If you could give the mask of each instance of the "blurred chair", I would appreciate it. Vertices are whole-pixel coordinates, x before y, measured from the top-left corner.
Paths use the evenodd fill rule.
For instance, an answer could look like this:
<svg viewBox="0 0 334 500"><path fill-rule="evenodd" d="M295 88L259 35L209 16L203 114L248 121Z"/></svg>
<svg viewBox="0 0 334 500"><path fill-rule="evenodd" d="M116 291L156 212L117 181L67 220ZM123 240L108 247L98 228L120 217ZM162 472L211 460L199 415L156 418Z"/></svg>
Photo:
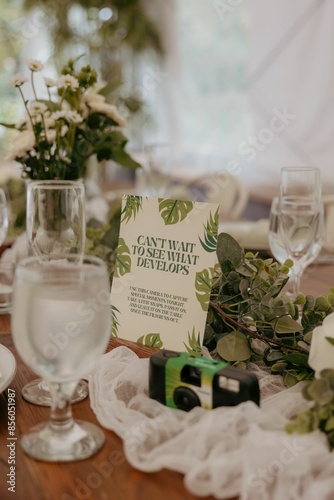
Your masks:
<svg viewBox="0 0 334 500"><path fill-rule="evenodd" d="M220 173L213 173L205 176L203 175L190 183L188 187L192 192L195 198L200 201L204 201L212 203L218 203L220 206L220 221L231 221L240 219L249 199L249 193L247 188L238 176L233 176L226 172L222 172Z"/></svg>

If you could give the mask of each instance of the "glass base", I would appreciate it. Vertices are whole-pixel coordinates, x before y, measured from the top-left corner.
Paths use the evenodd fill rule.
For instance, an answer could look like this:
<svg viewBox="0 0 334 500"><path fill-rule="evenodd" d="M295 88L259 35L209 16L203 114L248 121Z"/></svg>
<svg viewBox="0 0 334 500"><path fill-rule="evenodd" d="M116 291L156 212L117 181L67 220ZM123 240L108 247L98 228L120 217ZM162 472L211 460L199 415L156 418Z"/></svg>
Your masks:
<svg viewBox="0 0 334 500"><path fill-rule="evenodd" d="M42 379L36 379L29 383L24 386L22 390L22 395L25 400L31 403L42 406L51 406L51 396L46 382ZM71 404L76 403L85 399L88 395L88 384L85 380L80 380L71 398Z"/></svg>
<svg viewBox="0 0 334 500"><path fill-rule="evenodd" d="M88 422L77 420L69 429L55 430L50 422L40 424L34 427L24 434L21 440L21 446L28 455L38 460L54 462L64 462L87 459L96 453L103 445L105 441L105 436L101 429L97 426Z"/></svg>

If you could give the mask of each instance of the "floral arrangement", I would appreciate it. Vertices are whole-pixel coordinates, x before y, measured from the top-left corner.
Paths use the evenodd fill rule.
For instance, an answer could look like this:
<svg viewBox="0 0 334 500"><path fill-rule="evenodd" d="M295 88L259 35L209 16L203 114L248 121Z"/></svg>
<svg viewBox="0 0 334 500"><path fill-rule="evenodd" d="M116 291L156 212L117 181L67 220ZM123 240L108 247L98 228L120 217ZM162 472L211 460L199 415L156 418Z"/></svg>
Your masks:
<svg viewBox="0 0 334 500"><path fill-rule="evenodd" d="M103 93L107 88L106 83L98 83L96 73L89 65L81 67L79 71L75 70L75 61L71 60L63 67L58 81L44 76L46 98L38 97L35 88L35 74L43 70L43 64L36 60L30 60L26 63L30 71L31 88L34 98L31 102L25 98L23 86L29 79L23 75L15 75L10 82L11 86L17 88L23 100L26 112L25 117L17 124L0 123L4 126L15 129L19 132L12 142L7 159L19 161L23 168L23 177L34 179L73 180L84 176L88 158L95 155L98 161L113 160L124 167L134 169L140 166L125 150L127 140L120 129L127 124L114 105L107 102Z"/></svg>

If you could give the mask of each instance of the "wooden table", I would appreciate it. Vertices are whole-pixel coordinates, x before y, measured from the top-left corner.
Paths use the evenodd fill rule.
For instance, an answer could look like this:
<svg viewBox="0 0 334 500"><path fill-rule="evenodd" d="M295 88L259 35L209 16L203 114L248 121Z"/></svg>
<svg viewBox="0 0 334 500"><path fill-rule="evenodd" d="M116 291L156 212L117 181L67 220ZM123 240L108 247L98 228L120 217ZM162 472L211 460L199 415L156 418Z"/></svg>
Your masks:
<svg viewBox="0 0 334 500"><path fill-rule="evenodd" d="M106 440L104 447L92 459L62 464L47 463L34 460L25 455L19 444L19 437L32 426L49 418L49 409L27 403L21 396L21 390L24 384L36 377L21 361L14 349L10 333L10 315L0 316L0 342L11 350L16 358L18 367L16 375L9 388L16 394L16 434L17 440L15 450L15 476L16 490L15 494L8 491L6 481L9 470L7 440L8 435L7 422L7 391L0 396L0 499L39 500L154 500L192 500L197 499L184 488L182 475L168 470L147 474L134 469L127 462L123 452L122 441L112 432L104 429ZM330 286L334 286L334 265L319 265L312 265L306 272L302 284L302 290L313 295L328 294ZM73 406L74 417L98 423L90 407L89 400L88 399ZM153 350L129 342L112 339L109 345L109 350L121 344L129 345L140 357L147 357Z"/></svg>

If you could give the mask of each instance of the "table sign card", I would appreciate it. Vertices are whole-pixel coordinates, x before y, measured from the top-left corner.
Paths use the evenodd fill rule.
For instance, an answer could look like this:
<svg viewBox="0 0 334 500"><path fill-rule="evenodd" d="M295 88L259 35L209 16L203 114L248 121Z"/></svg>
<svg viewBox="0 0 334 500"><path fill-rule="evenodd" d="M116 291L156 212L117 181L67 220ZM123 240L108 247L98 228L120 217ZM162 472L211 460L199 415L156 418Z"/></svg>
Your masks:
<svg viewBox="0 0 334 500"><path fill-rule="evenodd" d="M156 347L190 352L199 350L202 343L215 264L219 213L219 205L207 203L123 195L122 200L121 225L111 295L113 322L113 334L121 338Z"/></svg>

